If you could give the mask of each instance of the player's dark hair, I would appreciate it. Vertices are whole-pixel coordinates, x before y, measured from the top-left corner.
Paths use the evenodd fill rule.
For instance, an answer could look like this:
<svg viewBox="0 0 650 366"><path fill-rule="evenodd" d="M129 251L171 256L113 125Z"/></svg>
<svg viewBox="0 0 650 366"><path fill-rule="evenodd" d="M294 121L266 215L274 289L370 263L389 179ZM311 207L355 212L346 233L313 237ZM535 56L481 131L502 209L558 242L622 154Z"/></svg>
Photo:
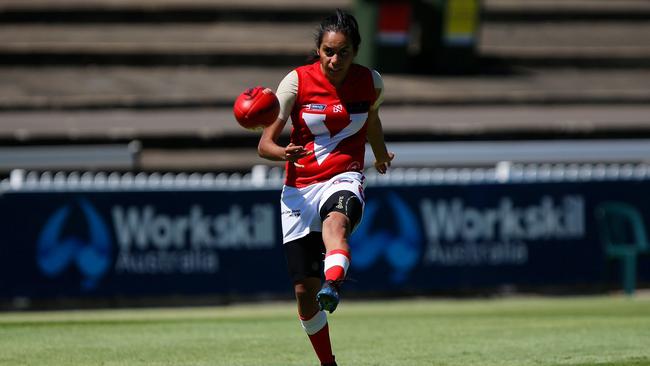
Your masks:
<svg viewBox="0 0 650 366"><path fill-rule="evenodd" d="M315 36L316 46L318 50L321 45L324 34L328 32L338 32L344 34L351 41L354 51L358 51L361 40L358 23L355 17L337 8L336 13L325 18L320 25Z"/></svg>

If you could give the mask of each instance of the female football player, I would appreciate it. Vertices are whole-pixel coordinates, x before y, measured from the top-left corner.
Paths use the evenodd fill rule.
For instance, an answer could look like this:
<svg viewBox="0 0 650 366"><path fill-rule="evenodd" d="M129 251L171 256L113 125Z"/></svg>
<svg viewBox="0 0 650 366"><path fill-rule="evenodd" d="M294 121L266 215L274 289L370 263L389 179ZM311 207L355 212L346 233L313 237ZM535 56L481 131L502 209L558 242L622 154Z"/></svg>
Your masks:
<svg viewBox="0 0 650 366"><path fill-rule="evenodd" d="M322 365L336 365L330 342L326 311L333 312L338 305L340 287L350 263L349 235L361 221L364 204L364 178L363 171L366 140L370 143L375 159L374 166L380 174L386 173L395 155L387 150L378 111L383 98L383 82L378 72L353 63L361 41L356 18L339 10L335 14L323 20L316 35L316 62L294 69L282 80L276 93L281 105L279 118L264 130L259 142L258 151L261 157L275 161L286 160L286 176L281 198L281 211L284 247L290 274L293 281L300 320ZM293 122L288 146L278 146L278 139L289 117ZM321 286L321 276L324 272L325 281Z"/></svg>

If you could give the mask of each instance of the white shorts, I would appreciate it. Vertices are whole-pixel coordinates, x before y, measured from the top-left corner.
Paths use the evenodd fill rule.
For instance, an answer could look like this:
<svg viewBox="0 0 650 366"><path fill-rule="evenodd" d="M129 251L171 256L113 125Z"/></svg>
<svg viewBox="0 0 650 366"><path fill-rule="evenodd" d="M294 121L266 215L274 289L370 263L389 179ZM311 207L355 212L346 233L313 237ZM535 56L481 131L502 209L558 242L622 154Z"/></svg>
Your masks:
<svg viewBox="0 0 650 366"><path fill-rule="evenodd" d="M345 172L335 176L328 181L314 184L306 187L300 188L285 186L283 187L281 199L281 215L283 235L283 244L303 237L313 231L322 232L322 223L320 215L320 209L329 197L340 191L349 191L355 194L358 198L363 206L365 205L364 194L365 178L362 173L356 172Z"/></svg>

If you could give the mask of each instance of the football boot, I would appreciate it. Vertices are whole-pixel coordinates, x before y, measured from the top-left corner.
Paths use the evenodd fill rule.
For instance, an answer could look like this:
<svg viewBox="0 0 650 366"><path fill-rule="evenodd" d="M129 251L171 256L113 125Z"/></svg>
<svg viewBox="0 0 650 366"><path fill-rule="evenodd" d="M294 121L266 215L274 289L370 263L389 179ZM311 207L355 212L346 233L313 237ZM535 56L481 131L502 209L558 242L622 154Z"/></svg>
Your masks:
<svg viewBox="0 0 650 366"><path fill-rule="evenodd" d="M317 300L320 306L320 310L324 310L333 313L337 307L340 300L340 294L339 296L340 286L340 281L326 280L321 289L317 295Z"/></svg>

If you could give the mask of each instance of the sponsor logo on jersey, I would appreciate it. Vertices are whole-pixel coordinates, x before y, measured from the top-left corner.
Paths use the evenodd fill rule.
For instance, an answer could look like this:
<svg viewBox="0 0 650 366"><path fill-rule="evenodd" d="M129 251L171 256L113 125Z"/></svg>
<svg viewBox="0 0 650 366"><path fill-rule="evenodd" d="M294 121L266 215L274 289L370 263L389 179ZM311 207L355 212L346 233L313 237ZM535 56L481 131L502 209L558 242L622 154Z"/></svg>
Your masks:
<svg viewBox="0 0 650 366"><path fill-rule="evenodd" d="M343 106L340 104L338 104L333 106L333 112L338 113L342 112L343 110Z"/></svg>
<svg viewBox="0 0 650 366"><path fill-rule="evenodd" d="M297 210L285 210L281 212L281 215L291 217L298 217L301 215L301 211L296 209Z"/></svg>
<svg viewBox="0 0 650 366"><path fill-rule="evenodd" d="M344 209L343 202L343 201L345 198L345 196L341 195L340 195L338 199L338 203L336 207L338 209Z"/></svg>
<svg viewBox="0 0 650 366"><path fill-rule="evenodd" d="M305 109L313 111L323 111L326 109L327 105L325 104L308 104L304 106Z"/></svg>

